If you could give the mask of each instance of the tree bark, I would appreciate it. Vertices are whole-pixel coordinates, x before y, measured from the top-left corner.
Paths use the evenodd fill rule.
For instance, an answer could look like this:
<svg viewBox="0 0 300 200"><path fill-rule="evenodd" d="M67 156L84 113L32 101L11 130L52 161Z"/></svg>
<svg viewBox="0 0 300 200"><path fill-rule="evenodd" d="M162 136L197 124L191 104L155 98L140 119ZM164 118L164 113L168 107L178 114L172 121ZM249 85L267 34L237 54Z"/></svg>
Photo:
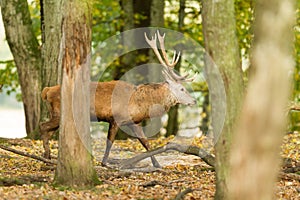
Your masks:
<svg viewBox="0 0 300 200"><path fill-rule="evenodd" d="M201 125L200 130L205 134L203 135L207 135L209 131L210 123L210 103L209 94L206 92L203 93L204 97L204 100L202 106L203 109L201 114L202 118L201 121Z"/></svg>
<svg viewBox="0 0 300 200"><path fill-rule="evenodd" d="M179 129L178 116L178 110L179 106L177 105L171 108L170 109L168 113L168 120L166 130L166 137L168 137L172 135L177 135ZM181 31L182 31L184 25L185 11L185 6L186 0L180 0L179 4L178 23L178 30ZM178 64L175 66L175 70L180 71L181 59L180 59Z"/></svg>
<svg viewBox="0 0 300 200"><path fill-rule="evenodd" d="M158 0L151 0L150 4L150 16L149 14L150 22L150 26L153 27L164 27L164 1ZM158 117L157 118L153 118L151 119L151 123L144 127L144 131L147 136L147 133L151 133L151 135L154 133L153 130L159 130L162 125L161 119L162 118ZM151 82L158 82L162 79L160 79L161 73L161 69L157 67L154 67L148 70L148 81ZM157 59L153 52L148 49L144 49L145 53L148 55L149 59L149 63L156 63Z"/></svg>
<svg viewBox="0 0 300 200"><path fill-rule="evenodd" d="M148 27L151 25L151 8L152 0L146 0L142 1L138 0L133 0L133 4L134 14L140 16L140 18L139 20L135 20L135 28ZM135 42L137 46L142 46L143 43L144 45L145 40L144 35L140 34L136 34L138 35L135 35ZM137 51L139 57L148 57L149 55L149 49L140 49ZM144 60L138 59L136 65L141 65L146 63L146 61Z"/></svg>
<svg viewBox="0 0 300 200"><path fill-rule="evenodd" d="M231 155L231 162L232 166L230 180L229 195L228 199L232 200L239 199L249 200L256 199L262 199L266 200L273 199L274 189L274 184L278 175L280 159L279 158L280 146L283 137L286 117L285 112L291 85L289 72L292 72L293 64L293 27L295 11L293 7L294 0L258 0L256 3L256 20L254 28L254 41L251 73L249 85L239 124L236 130Z"/></svg>
<svg viewBox="0 0 300 200"><path fill-rule="evenodd" d="M177 135L179 129L178 118L178 107L180 106L176 105L173 107L171 107L168 113L168 119L166 129L166 137L168 137L172 135Z"/></svg>
<svg viewBox="0 0 300 200"><path fill-rule="evenodd" d="M203 2L203 10L202 14L203 20L203 31L206 51L218 67L220 71L225 86L227 111L224 126L221 135L217 138L215 138L217 141L215 148L216 158L216 190L215 199L223 199L227 196L228 186L229 160L229 156L232 140L232 134L237 117L240 111L241 105L243 98L243 83L241 66L239 54L238 43L236 35L236 28L234 10L234 0L222 0L216 1L212 0L208 0ZM207 64L210 61L206 61Z"/></svg>
<svg viewBox="0 0 300 200"><path fill-rule="evenodd" d="M133 0L121 0L120 3L123 12L122 13L122 18L124 22L121 31L127 31L133 29L134 29L134 19ZM117 66L116 67L113 73L113 79L119 79L123 76L125 72L131 69L135 64L136 52L130 52L126 54L121 56L120 60L121 64ZM122 38L123 48L125 48L131 45L131 43L135 41L135 36L132 34L127 33L129 34L126 34L126 38ZM123 132L121 131L119 130L119 132Z"/></svg>
<svg viewBox="0 0 300 200"><path fill-rule="evenodd" d="M91 5L89 0L77 0L73 1L67 0L62 0L62 8L63 15L62 26L62 36L60 53L62 69L61 104L61 115L59 141L59 147L58 162L55 177L55 184L77 187L93 186L98 183L98 179L92 163L91 149L90 124L90 94L89 96L90 78L89 70L91 51Z"/></svg>
<svg viewBox="0 0 300 200"><path fill-rule="evenodd" d="M13 1L3 0L0 3L7 41L14 58L15 63L16 65L22 93L22 98L24 107L26 123L26 131L29 138L39 138L38 128L39 130L40 112L40 105L41 77L40 71L42 62L41 59L41 54L40 47L32 28L32 23L29 11L27 0L17 0Z"/></svg>
<svg viewBox="0 0 300 200"><path fill-rule="evenodd" d="M42 88L56 85L61 83L61 68L58 63L59 63L59 55L61 36L61 21L62 21L61 2L60 0L52 1L54 0L41 0L42 4L41 5L41 13L43 13L42 22L42 39L43 37L42 55L43 61L41 73L42 73ZM45 102L41 102L41 121L47 121L49 113Z"/></svg>

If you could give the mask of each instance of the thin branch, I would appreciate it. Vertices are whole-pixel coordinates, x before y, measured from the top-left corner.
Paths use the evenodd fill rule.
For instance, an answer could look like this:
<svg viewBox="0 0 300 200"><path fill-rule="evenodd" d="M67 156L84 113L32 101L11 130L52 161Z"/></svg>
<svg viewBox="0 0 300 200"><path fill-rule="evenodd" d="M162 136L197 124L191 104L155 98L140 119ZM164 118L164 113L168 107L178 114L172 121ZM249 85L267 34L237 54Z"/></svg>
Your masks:
<svg viewBox="0 0 300 200"><path fill-rule="evenodd" d="M180 200L184 199L184 196L189 193L193 192L194 190L190 188L188 188L184 190L183 191L178 193L175 198L175 200Z"/></svg>
<svg viewBox="0 0 300 200"><path fill-rule="evenodd" d="M300 181L300 175L293 173L289 173L279 172L279 178L289 180L296 180Z"/></svg>
<svg viewBox="0 0 300 200"><path fill-rule="evenodd" d="M35 155L24 152L8 147L1 145L0 144L0 148L4 150L12 152L19 155L31 158L37 160L41 161L45 163L56 165L56 162L48 159L46 159L42 157Z"/></svg>
<svg viewBox="0 0 300 200"><path fill-rule="evenodd" d="M135 165L140 161L148 157L150 157L170 150L174 150L183 153L200 157L201 159L209 165L214 167L215 161L215 157L204 150L200 148L195 146L191 146L173 143L168 143L167 145L145 152L132 158L126 160L121 163L121 168L125 169L127 168L131 168Z"/></svg>
<svg viewBox="0 0 300 200"><path fill-rule="evenodd" d="M294 105L290 106L289 110L292 111L300 111L300 105Z"/></svg>

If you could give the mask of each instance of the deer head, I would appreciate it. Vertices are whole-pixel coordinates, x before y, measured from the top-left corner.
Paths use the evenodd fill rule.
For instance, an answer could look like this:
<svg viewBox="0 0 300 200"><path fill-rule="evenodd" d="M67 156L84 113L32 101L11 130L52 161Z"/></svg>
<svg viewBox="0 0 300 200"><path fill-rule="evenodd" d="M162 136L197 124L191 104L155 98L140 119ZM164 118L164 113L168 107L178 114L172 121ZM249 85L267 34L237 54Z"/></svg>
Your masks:
<svg viewBox="0 0 300 200"><path fill-rule="evenodd" d="M156 34L150 40L147 36L145 32L145 39L146 41L150 46L153 50L159 61L162 65L164 67L162 72L167 84L168 84L168 87L171 92L176 98L179 104L188 105L193 105L197 102L196 101L189 93L185 87L183 86L182 82L189 82L194 80L194 76L193 78L187 78L188 74L181 76L177 74L174 72L174 68L178 62L180 57L180 52L177 54L175 50L174 53L173 58L171 62L168 60L164 44L165 33L162 37L159 32L158 30ZM160 53L157 46L157 38L158 38L162 55L162 57Z"/></svg>

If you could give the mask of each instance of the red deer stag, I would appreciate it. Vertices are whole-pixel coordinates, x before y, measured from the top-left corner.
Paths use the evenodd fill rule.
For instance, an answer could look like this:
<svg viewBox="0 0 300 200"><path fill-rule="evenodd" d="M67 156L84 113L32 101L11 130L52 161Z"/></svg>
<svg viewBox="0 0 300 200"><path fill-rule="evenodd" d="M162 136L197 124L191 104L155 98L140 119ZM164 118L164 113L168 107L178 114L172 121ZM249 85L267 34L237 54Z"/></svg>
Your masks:
<svg viewBox="0 0 300 200"><path fill-rule="evenodd" d="M109 123L109 128L107 138L105 154L102 161L102 165L106 165L111 147L115 139L119 126L126 125L133 131L143 146L149 151L149 144L140 125L142 121L151 117L161 116L173 106L177 104L193 105L197 102L188 92L182 84L182 81L192 81L192 79L187 79L186 76L181 76L172 71L179 59L180 53L176 56L175 52L171 63L168 61L164 45L164 34L162 37L157 30L157 34L150 41L145 34L145 38L147 42L151 47L162 65L164 66L163 70L163 74L166 80L165 82L159 83L142 84L137 86L123 81L97 82L92 82L90 86L91 102L91 111L94 110L92 116L96 116L98 121L104 121ZM49 104L50 121L41 123L41 130L44 149L44 157L50 159L50 155L49 140L55 130L59 129L60 113L60 85L44 88L42 92L42 99ZM153 155L151 158L152 162L155 167L161 167ZM157 37L158 37L163 58L161 56L157 46Z"/></svg>

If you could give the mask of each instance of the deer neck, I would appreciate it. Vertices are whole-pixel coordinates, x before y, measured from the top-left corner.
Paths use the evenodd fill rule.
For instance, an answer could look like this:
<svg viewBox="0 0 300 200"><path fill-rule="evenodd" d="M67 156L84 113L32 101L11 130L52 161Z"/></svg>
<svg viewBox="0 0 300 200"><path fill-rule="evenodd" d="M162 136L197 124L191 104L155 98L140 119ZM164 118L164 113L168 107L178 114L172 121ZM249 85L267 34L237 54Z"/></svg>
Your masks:
<svg viewBox="0 0 300 200"><path fill-rule="evenodd" d="M176 98L170 90L167 83L150 83L152 84L147 84L143 85L138 88L142 93L146 94L147 98L146 100L149 104L149 106L158 105L164 106L163 107L165 111L167 111L173 106L177 104L177 100Z"/></svg>

